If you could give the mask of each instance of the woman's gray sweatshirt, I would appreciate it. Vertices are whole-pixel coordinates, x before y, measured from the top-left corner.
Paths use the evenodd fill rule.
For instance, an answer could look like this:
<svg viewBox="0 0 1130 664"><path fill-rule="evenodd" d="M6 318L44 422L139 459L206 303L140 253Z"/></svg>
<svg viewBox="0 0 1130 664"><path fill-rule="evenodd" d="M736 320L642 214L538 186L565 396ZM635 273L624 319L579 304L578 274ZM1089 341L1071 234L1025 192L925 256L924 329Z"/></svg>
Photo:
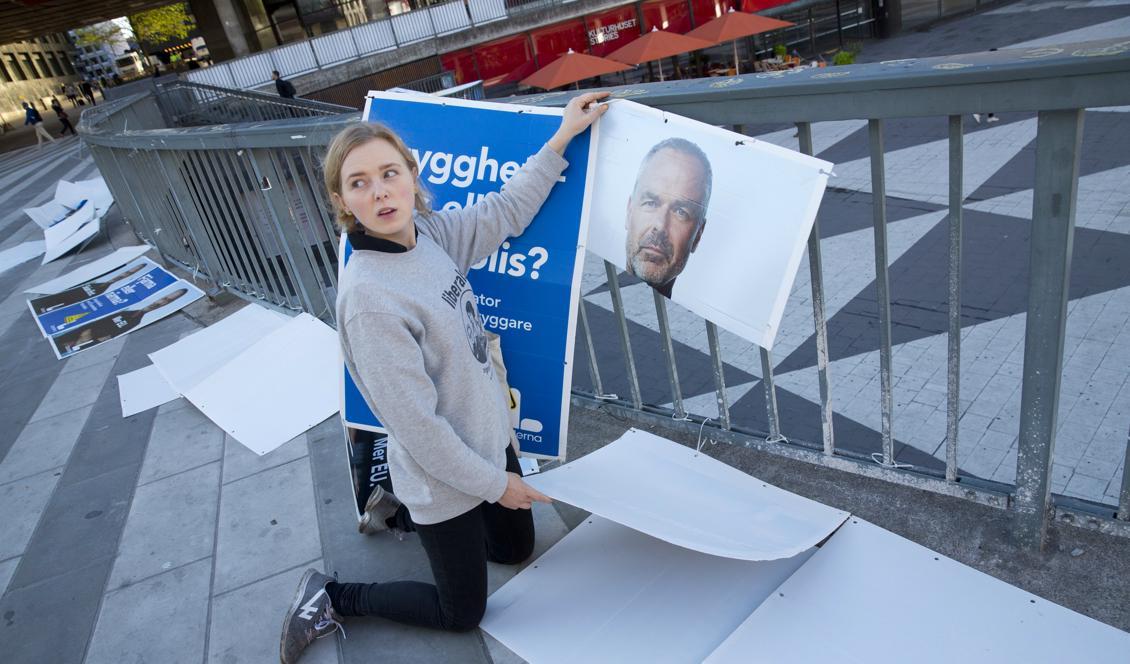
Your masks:
<svg viewBox="0 0 1130 664"><path fill-rule="evenodd" d="M458 516L484 501L496 502L506 489L505 448L509 443L510 419L491 361L474 294L465 275L469 267L496 251L504 239L522 234L542 205L568 162L551 149L543 146L497 193L492 193L470 207L416 216L417 242L415 248L399 253L354 249L338 289L337 318L344 359L365 400L389 432L389 466L396 496L409 508L414 523L433 524Z"/></svg>

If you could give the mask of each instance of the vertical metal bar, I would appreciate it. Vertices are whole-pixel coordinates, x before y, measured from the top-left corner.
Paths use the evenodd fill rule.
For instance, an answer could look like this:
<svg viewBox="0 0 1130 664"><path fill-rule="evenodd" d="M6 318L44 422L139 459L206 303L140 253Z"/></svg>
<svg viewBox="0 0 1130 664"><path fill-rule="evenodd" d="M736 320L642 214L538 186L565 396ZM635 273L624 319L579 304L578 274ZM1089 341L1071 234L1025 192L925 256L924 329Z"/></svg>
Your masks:
<svg viewBox="0 0 1130 664"><path fill-rule="evenodd" d="M235 261L236 255L231 245L231 238L219 230L219 215L216 208L212 181L201 167L201 153L196 151L188 151L186 166L191 173L196 183L195 192L201 209L201 219L208 230L226 272L223 286L234 287L247 292L247 283L239 283L242 279Z"/></svg>
<svg viewBox="0 0 1130 664"><path fill-rule="evenodd" d="M255 233L250 216L243 213L239 198L241 184L236 178L230 161L232 156L229 151L206 153L210 158L214 158L218 180L221 184L221 199L228 208L228 229L233 241L239 244L246 262L257 282L258 296L280 305L280 289L273 288L270 281L265 258L260 250L259 244L254 237Z"/></svg>
<svg viewBox="0 0 1130 664"><path fill-rule="evenodd" d="M269 148L254 148L249 151L249 159L256 181L267 184L267 188L260 190L285 254L288 271L301 298L303 310L321 319L328 309L328 304L309 259L305 241L293 220L285 192L286 182L272 160ZM321 299L320 303L315 301L316 294Z"/></svg>
<svg viewBox="0 0 1130 664"><path fill-rule="evenodd" d="M784 439L781 434L772 364L770 352L763 348L759 348L762 368L762 377L765 396L766 413L769 425L769 435L766 442L778 442Z"/></svg>
<svg viewBox="0 0 1130 664"><path fill-rule="evenodd" d="M719 416L723 430L730 430L731 426L728 398L725 382L724 371L724 364L722 359L717 327L714 323L706 320L706 328L716 387L716 397Z"/></svg>
<svg viewBox="0 0 1130 664"><path fill-rule="evenodd" d="M297 308L294 302L296 298L290 294L290 290L277 262L273 245L269 247L268 242L276 237L274 231L264 235L258 221L266 215L265 204L260 188L262 183L256 179L254 174L249 172L245 157L247 148L233 153L229 152L222 154L226 159L225 165L229 168L228 176L233 185L232 193L237 215L245 232L243 239L258 268L264 274L266 291L271 293L275 303L292 309Z"/></svg>
<svg viewBox="0 0 1130 664"><path fill-rule="evenodd" d="M833 455L835 451L833 417L830 395L829 360L828 340L823 281L819 223L815 220L808 241L808 252L814 326L815 330L823 449L824 454ZM811 123L801 122L797 124L800 152L809 155L814 155Z"/></svg>
<svg viewBox="0 0 1130 664"><path fill-rule="evenodd" d="M193 204L180 170L180 154L163 150L156 153L158 160L174 205L180 216L191 240L194 251L209 279L215 284L219 283L218 276L222 271L218 257L207 237L197 210Z"/></svg>
<svg viewBox="0 0 1130 664"><path fill-rule="evenodd" d="M1050 482L1062 370L1064 340L1083 117L1083 111L1078 110L1042 111L1038 114L1036 165L1029 271L1029 283L1016 481L1017 538L1026 547L1042 550L1045 544L1050 502Z"/></svg>
<svg viewBox="0 0 1130 664"><path fill-rule="evenodd" d="M1117 518L1121 520L1130 521L1130 433L1128 436L1125 451L1125 457L1122 478L1118 513Z"/></svg>
<svg viewBox="0 0 1130 664"><path fill-rule="evenodd" d="M960 400L961 300L962 241L963 208L963 119L961 115L951 115L949 119L949 246L948 301L947 411L946 462L945 474L947 482L955 482L957 477Z"/></svg>
<svg viewBox="0 0 1130 664"><path fill-rule="evenodd" d="M870 119L869 123L873 208L875 260L877 298L880 333L880 357L882 440L882 464L893 465L894 459L892 428L892 398L891 337L886 224L885 194L884 151L882 136L882 120Z"/></svg>
<svg viewBox="0 0 1130 664"><path fill-rule="evenodd" d="M279 156L289 173L300 202L300 208L304 214L307 225L315 236L314 254L323 264L327 279L323 286L331 289L336 293L337 283L337 275L334 267L336 263L336 249L332 259L325 245L330 244L331 248L336 246L333 241L336 237L336 233L326 233L326 226L322 220L322 213L313 199L309 187L318 187L317 181L304 164L300 164L305 172L305 177L300 177L299 172L300 161L291 149L279 149Z"/></svg>
<svg viewBox="0 0 1130 664"><path fill-rule="evenodd" d="M583 297L578 302L579 314L585 337L587 354L588 355L590 376L593 383L595 394L598 398L605 396L597 359L587 316L585 303Z"/></svg>
<svg viewBox="0 0 1130 664"><path fill-rule="evenodd" d="M235 185L219 166L220 157L215 151L206 150L199 153L206 170L211 172L211 182L216 200L218 233L228 239L235 264L247 285L246 294L256 297L267 299L263 277L256 269L254 262L250 260L235 229L238 223L238 217L230 197L231 188Z"/></svg>
<svg viewBox="0 0 1130 664"><path fill-rule="evenodd" d="M622 299L617 277L616 269L610 262L604 261L607 279L614 310L616 315L619 335L622 349L624 353L632 402L634 407L638 410L642 408L642 401L636 368L630 342L626 319L623 307Z"/></svg>
<svg viewBox="0 0 1130 664"><path fill-rule="evenodd" d="M661 338L667 360L667 372L671 386L675 417L681 419L686 417L675 359L673 344L671 337L666 307L666 298L656 290L652 289L653 296Z"/></svg>

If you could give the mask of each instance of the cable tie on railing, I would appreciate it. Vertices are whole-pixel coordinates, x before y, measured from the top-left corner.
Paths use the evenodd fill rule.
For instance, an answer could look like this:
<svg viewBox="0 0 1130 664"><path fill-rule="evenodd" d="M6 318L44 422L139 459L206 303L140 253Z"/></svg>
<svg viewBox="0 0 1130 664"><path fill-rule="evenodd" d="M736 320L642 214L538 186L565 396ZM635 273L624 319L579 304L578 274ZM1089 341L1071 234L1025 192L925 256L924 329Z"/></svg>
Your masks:
<svg viewBox="0 0 1130 664"><path fill-rule="evenodd" d="M887 468L893 468L897 469L902 468L914 468L913 464L900 463L895 461L887 462L883 459L883 454L880 452L875 452L870 455L874 463Z"/></svg>
<svg viewBox="0 0 1130 664"><path fill-rule="evenodd" d="M617 394L613 393L602 393L594 395L594 398L598 400L618 400L619 398Z"/></svg>
<svg viewBox="0 0 1130 664"><path fill-rule="evenodd" d="M672 412L671 419L675 421L693 421L685 412L681 418L677 414L677 412Z"/></svg>
<svg viewBox="0 0 1130 664"><path fill-rule="evenodd" d="M834 171L821 169L818 173L825 175L829 177L838 177L838 176Z"/></svg>
<svg viewBox="0 0 1130 664"><path fill-rule="evenodd" d="M781 434L767 436L765 440L766 444L771 444L788 443L789 439Z"/></svg>
<svg viewBox="0 0 1130 664"><path fill-rule="evenodd" d="M700 425L700 429L698 435L698 440L696 444L696 454L701 453L704 444L703 437L703 431L706 423L712 420L708 417L703 419ZM716 444L712 439L708 439L711 444Z"/></svg>

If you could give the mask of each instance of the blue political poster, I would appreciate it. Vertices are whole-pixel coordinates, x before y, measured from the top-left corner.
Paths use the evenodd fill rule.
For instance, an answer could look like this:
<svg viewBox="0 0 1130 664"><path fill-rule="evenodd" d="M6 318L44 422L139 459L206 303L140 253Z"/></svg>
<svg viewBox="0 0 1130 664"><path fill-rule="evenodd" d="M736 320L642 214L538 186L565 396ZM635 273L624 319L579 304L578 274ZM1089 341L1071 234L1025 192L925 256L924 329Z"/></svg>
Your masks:
<svg viewBox="0 0 1130 664"><path fill-rule="evenodd" d="M511 419L523 454L545 458L565 458L573 348L586 227L593 128L572 140L564 156L569 164L534 221L521 236L507 239L496 252L470 269L467 275L478 298L476 305L484 329L499 335L511 393ZM553 135L560 123L562 109L539 108L401 94L373 92L368 97L363 118L388 125L403 138L420 163L420 181L432 195L433 209L463 208L496 191ZM349 426L378 431L381 427L346 370L342 397L344 418ZM348 260L348 242L344 242L343 261Z"/></svg>
<svg viewBox="0 0 1130 664"><path fill-rule="evenodd" d="M177 281L176 277L159 266L154 266L117 287L79 302L47 311L36 316L37 323L45 336L54 336L135 305Z"/></svg>

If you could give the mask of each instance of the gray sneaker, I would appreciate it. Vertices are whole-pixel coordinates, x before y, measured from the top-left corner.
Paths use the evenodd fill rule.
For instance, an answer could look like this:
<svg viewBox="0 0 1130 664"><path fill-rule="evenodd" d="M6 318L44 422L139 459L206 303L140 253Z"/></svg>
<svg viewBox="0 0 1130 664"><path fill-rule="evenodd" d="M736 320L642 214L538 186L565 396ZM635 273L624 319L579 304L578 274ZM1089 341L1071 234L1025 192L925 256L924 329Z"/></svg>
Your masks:
<svg viewBox="0 0 1130 664"><path fill-rule="evenodd" d="M365 505L365 509L358 525L358 531L363 534L369 535L390 529L385 521L394 515L402 503L393 493L386 491L379 485L372 492Z"/></svg>
<svg viewBox="0 0 1130 664"><path fill-rule="evenodd" d="M325 590L325 585L335 580L311 568L306 571L299 584L294 601L284 620L280 642L280 664L293 664L298 661L304 651L315 639L327 636L339 629L344 633L340 617L333 608L328 595Z"/></svg>

